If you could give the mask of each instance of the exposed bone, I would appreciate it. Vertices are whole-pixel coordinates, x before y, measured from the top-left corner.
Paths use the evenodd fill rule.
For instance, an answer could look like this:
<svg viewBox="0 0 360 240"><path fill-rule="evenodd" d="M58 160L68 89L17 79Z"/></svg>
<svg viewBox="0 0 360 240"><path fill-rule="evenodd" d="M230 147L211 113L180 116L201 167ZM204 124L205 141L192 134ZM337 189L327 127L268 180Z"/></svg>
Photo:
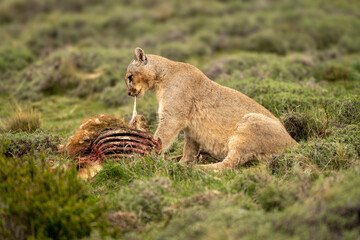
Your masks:
<svg viewBox="0 0 360 240"><path fill-rule="evenodd" d="M134 120L137 114L136 109L136 97L135 95L134 105L132 118L129 123L130 126L133 126L134 122Z"/></svg>
<svg viewBox="0 0 360 240"><path fill-rule="evenodd" d="M105 160L103 159L112 160L121 157L131 157L135 154L146 155L154 152L158 153L161 147L161 143L157 141L148 133L133 129L119 128L120 129L106 131L98 136L92 144L91 147L92 151L89 155L95 156L99 159Z"/></svg>

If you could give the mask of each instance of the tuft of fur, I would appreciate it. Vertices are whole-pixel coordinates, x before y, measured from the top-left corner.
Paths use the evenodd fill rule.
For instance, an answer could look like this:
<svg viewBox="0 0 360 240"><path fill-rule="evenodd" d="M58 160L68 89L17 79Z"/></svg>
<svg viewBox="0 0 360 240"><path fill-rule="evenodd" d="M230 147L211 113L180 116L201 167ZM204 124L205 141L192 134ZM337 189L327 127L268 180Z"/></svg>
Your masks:
<svg viewBox="0 0 360 240"><path fill-rule="evenodd" d="M222 86L211 80L197 68L189 64L173 61L157 55L146 55L141 48L136 48L134 52L134 58L129 64L125 78L128 95L141 97L149 90L155 90L156 96L159 103L159 124L155 134L155 139L161 138L162 146L161 152L165 152L169 148L180 131L184 131L184 148L181 163L191 163L196 161L196 157L200 151L206 152L215 158L224 161L213 164L202 165L199 167L211 169L234 168L242 165L254 158L265 159L275 153L297 144L292 138L278 119L270 112L252 99L236 90Z"/></svg>
<svg viewBox="0 0 360 240"><path fill-rule="evenodd" d="M73 136L70 137L65 145L64 150L70 157L81 157L86 155L90 153L91 149L90 148L91 144L103 131L110 130L118 128L123 128L136 129L142 131L148 131L148 128L145 122L145 118L141 115L137 115L134 122L133 126L130 126L124 119L120 119L109 115L102 114L100 115L91 117L82 122L82 123Z"/></svg>

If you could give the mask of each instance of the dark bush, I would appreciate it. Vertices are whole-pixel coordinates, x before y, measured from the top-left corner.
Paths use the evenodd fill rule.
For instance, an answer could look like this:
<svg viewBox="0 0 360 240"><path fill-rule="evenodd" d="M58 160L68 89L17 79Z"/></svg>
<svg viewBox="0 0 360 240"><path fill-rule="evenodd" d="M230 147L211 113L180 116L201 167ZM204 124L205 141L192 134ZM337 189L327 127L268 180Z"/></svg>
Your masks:
<svg viewBox="0 0 360 240"><path fill-rule="evenodd" d="M118 83L113 87L109 87L105 88L103 92L101 94L101 100L108 106L121 106L127 104L131 102L131 98L127 95L126 84L122 81Z"/></svg>
<svg viewBox="0 0 360 240"><path fill-rule="evenodd" d="M351 54L360 52L360 43L357 39L357 37L353 36L345 35L344 37L343 35L339 43L339 47L343 52Z"/></svg>
<svg viewBox="0 0 360 240"><path fill-rule="evenodd" d="M123 82L126 68L119 68L119 65L126 65L132 55L128 53L128 58L122 57L126 53L109 50L102 51L94 49L82 50L66 49L53 54L24 71L18 80L24 83L17 88L19 96L24 99L37 100L44 96L56 94L61 95L67 95L81 97L85 97L95 93L101 92L107 87L115 86L118 82Z"/></svg>
<svg viewBox="0 0 360 240"><path fill-rule="evenodd" d="M309 18L302 22L302 30L307 34L313 38L316 45L316 48L321 50L329 48L332 46L337 44L346 29L342 25L338 24L337 20L334 18L330 18L323 16L324 20L320 21L313 20L314 16L309 17Z"/></svg>
<svg viewBox="0 0 360 240"><path fill-rule="evenodd" d="M69 16L60 19L53 24L41 25L42 27L38 29L31 34L31 38L27 41L27 45L30 50L36 55L45 56L58 49L66 47L70 45L75 45L78 43L83 42L87 39L97 39L96 36L99 35L97 23L93 21L85 21L75 16Z"/></svg>
<svg viewBox="0 0 360 240"><path fill-rule="evenodd" d="M296 141L307 140L311 138L318 137L324 137L328 135L328 130L330 122L326 113L320 112L317 117L316 114L320 111L316 110L305 110L301 112L293 111L286 112L280 116L280 120L281 120L284 126L289 133Z"/></svg>
<svg viewBox="0 0 360 240"><path fill-rule="evenodd" d="M285 186L275 182L272 182L267 185L257 190L257 192L255 198L256 200L261 206L265 211L281 211L295 203L297 199L296 193L297 192L289 187L291 186Z"/></svg>
<svg viewBox="0 0 360 240"><path fill-rule="evenodd" d="M252 79L243 79L240 81L232 81L227 85L236 89L250 97L262 105L275 115L279 116L289 111L303 111L317 105L322 106L319 104L325 102L326 98L326 91L317 87L314 88L303 86L297 83L279 81L267 79L264 80L251 78Z"/></svg>
<svg viewBox="0 0 360 240"><path fill-rule="evenodd" d="M359 169L357 168L346 172L337 178L330 177L322 181L314 187L311 192L311 196L306 201L297 203L282 212L276 213L271 217L272 226L269 230L270 236L273 235L273 231L285 234L290 237L304 239L312 238L321 239L336 239L339 235L342 238L355 239L359 238L359 233L358 229L360 225L359 217L360 201L360 192L358 186L360 184L359 177Z"/></svg>
<svg viewBox="0 0 360 240"><path fill-rule="evenodd" d="M18 21L23 22L32 19L38 15L46 12L58 10L66 12L80 12L84 10L87 6L91 5L95 5L101 2L97 0L93 0L87 1L83 0L75 1L67 0L59 2L58 1L50 0L46 1L42 0L18 0L14 1L10 0L5 0L1 2L0 9L0 23L6 23Z"/></svg>
<svg viewBox="0 0 360 240"><path fill-rule="evenodd" d="M38 239L76 239L89 236L92 230L100 225L102 213L104 207L88 194L86 188L78 178L75 170L69 171L64 171L56 169L51 172L43 159L38 165L32 157L25 158L24 160L16 158L7 158L1 154L0 159L0 200L2 204L0 206L0 236L3 239L27 239L30 237Z"/></svg>
<svg viewBox="0 0 360 240"><path fill-rule="evenodd" d="M179 43L169 43L161 46L160 51L160 55L175 61L185 61L190 55L190 53L188 48L186 45Z"/></svg>
<svg viewBox="0 0 360 240"><path fill-rule="evenodd" d="M284 126L288 132L291 136L293 138L297 141L304 140L302 139L307 139L309 135L308 120L305 114L297 112L288 112L290 113L286 113L281 116L281 120Z"/></svg>
<svg viewBox="0 0 360 240"><path fill-rule="evenodd" d="M17 71L21 70L30 64L34 59L34 57L31 52L23 48L9 47L3 48L0 48L0 75L6 73L13 71Z"/></svg>
<svg viewBox="0 0 360 240"><path fill-rule="evenodd" d="M324 80L332 82L335 81L348 80L352 80L351 68L347 67L342 64L334 63L325 63L316 67L314 71L314 77L318 80Z"/></svg>
<svg viewBox="0 0 360 240"><path fill-rule="evenodd" d="M136 212L138 216L141 220L145 222L156 221L162 220L166 215L165 208L170 204L170 199L169 195L173 194L173 190L172 185L168 178L162 177L156 177L147 181L143 181L139 180L135 181L130 185L131 191L123 194L120 200L122 205L128 210Z"/></svg>
<svg viewBox="0 0 360 240"><path fill-rule="evenodd" d="M45 132L41 130L38 130L32 134L23 132L19 133L4 133L0 135L1 140L0 145L3 152L1 153L7 156L17 156L19 157L24 155L39 154L55 154L58 150L58 146L62 139L59 137Z"/></svg>
<svg viewBox="0 0 360 240"><path fill-rule="evenodd" d="M241 48L245 50L259 52L275 53L276 54L282 55L286 54L287 50L287 49L286 45L282 37L272 32L260 32L252 35L248 38L246 40L243 44Z"/></svg>

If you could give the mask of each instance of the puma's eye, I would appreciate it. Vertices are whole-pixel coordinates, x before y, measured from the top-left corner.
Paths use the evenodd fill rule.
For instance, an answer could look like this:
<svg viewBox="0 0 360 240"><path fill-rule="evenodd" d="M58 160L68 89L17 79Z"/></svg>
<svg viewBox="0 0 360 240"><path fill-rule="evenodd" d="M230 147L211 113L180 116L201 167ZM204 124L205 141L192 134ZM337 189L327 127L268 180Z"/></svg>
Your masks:
<svg viewBox="0 0 360 240"><path fill-rule="evenodd" d="M131 83L133 79L132 80L133 76L131 75L127 77L129 78L128 79L129 83Z"/></svg>

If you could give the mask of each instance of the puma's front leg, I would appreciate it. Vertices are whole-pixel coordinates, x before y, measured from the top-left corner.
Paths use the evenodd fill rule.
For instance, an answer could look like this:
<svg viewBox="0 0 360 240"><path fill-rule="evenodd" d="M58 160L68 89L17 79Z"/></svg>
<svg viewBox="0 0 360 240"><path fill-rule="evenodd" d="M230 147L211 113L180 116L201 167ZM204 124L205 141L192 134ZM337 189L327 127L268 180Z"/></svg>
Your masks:
<svg viewBox="0 0 360 240"><path fill-rule="evenodd" d="M183 121L173 119L171 120L166 120L160 121L160 122L154 136L155 140L156 139L160 138L161 142L161 152L163 153L170 147L174 140L178 135L180 131L184 128L185 124Z"/></svg>
<svg viewBox="0 0 360 240"><path fill-rule="evenodd" d="M183 155L180 161L180 163L187 164L194 162L196 156L199 152L200 147L198 143L195 141L185 132L184 135L184 144Z"/></svg>
<svg viewBox="0 0 360 240"><path fill-rule="evenodd" d="M159 124L154 136L156 139L160 138L162 144L161 148L161 152L164 153L171 145L176 137L178 136L179 132L187 126L189 120L188 119L191 106L186 107L185 102L184 105L180 104L174 105L174 101L173 96L180 94L178 93L173 93L174 88L170 88L166 90L168 98L161 96L158 97L159 101L159 111L158 109L159 117ZM186 101L186 96L182 93L177 97Z"/></svg>

